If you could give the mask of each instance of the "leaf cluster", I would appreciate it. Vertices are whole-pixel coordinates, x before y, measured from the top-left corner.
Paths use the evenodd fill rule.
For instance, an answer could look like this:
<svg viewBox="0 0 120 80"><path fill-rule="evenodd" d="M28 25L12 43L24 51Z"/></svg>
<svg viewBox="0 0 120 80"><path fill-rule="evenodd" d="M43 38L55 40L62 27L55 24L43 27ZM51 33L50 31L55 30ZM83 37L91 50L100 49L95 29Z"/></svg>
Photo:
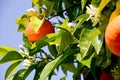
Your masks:
<svg viewBox="0 0 120 80"><path fill-rule="evenodd" d="M11 76L11 80L25 80L33 70L35 70L35 74L34 75L33 80L44 80L48 78L50 80L52 79L52 76L57 76L57 73L55 73L55 70L59 71L60 67L63 72L66 75L59 80L68 80L66 79L67 73L68 71L72 73L73 73L73 80L81 80L80 74L81 75L82 74L83 75L85 80L99 80L100 76L103 72L107 72L113 74L113 75L116 80L120 79L118 76L120 72L120 65L119 61L120 61L119 57L116 56L112 54L111 53L107 47L104 40L104 34L106 26L107 26L110 15L115 8L115 4L117 0L32 0L33 8L37 7L38 11L34 11L26 13L22 16L17 19L16 22L19 26L18 28L18 32L23 32L23 37L24 45L25 46L20 48L21 51L17 51L16 49L9 47L5 46L1 46L0 49L0 54L3 58L0 60L0 64L2 64L8 62L12 62L12 63L8 68L5 75L5 79L9 78L9 80ZM32 22L36 31L42 23L43 23L45 18L56 22L52 22L54 27L55 27L55 33L52 33L45 36L41 38L34 43L30 42L27 37L24 33L26 26L29 22ZM27 58L28 62L28 66L25 68L21 69L16 72L15 71L19 65L25 61ZM89 4L93 5L96 10L95 14L93 15L87 13L87 7L91 8ZM47 45L48 52L45 48L45 51L44 49ZM70 26L69 23L73 23Z"/></svg>

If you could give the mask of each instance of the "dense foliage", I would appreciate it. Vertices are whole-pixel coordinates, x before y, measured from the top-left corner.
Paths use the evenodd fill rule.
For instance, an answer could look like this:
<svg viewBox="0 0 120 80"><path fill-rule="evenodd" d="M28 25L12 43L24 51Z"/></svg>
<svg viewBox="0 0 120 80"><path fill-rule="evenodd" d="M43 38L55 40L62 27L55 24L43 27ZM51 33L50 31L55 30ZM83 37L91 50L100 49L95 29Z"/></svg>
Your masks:
<svg viewBox="0 0 120 80"><path fill-rule="evenodd" d="M31 7L35 9L30 9L16 20L16 22L19 26L18 28L18 32L22 32L23 33L23 37L24 45L20 47L20 51L18 51L14 48L13 48L6 46L0 46L0 56L3 58L0 60L0 64L2 64L8 62L12 62L6 72L5 77L6 80L25 80L32 71L35 70L35 74L34 75L33 80L44 80L47 78L51 80L52 76L57 76L57 73L55 73L55 70L59 70L60 67L61 69L65 75L64 77L59 80L66 80L67 72L68 71L72 73L73 73L73 79L70 80L81 80L81 74L83 74L84 78L84 80L99 80L102 73L105 72L109 73L114 76L114 80L119 80L120 78L120 58L117 56L113 55L107 47L105 43L104 37L104 33L107 25L109 23L109 19L112 13L116 8L116 4L118 0L32 0L32 4L34 5ZM50 20L55 29L55 33L52 33L45 36L41 38L34 43L30 42L27 37L24 33L26 26L29 22L32 22L34 29L37 31L40 26L44 21L44 19ZM17 67L22 63L26 68L18 70L17 71ZM49 51L49 52L44 49L46 45Z"/></svg>

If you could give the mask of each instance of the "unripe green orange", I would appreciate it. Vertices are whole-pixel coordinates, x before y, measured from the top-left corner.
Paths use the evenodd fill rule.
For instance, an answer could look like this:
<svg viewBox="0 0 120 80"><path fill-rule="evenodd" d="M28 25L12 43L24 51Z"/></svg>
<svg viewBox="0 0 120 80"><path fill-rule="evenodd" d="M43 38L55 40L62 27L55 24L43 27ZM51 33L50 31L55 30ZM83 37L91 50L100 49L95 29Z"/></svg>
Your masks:
<svg viewBox="0 0 120 80"><path fill-rule="evenodd" d="M45 20L41 27L39 28L37 32L36 32L32 26L32 23L31 22L27 24L29 25L27 25L25 31L25 35L28 37L29 41L33 43L37 41L39 39L47 35L47 34L54 33L54 28L52 24L49 22L51 21Z"/></svg>
<svg viewBox="0 0 120 80"><path fill-rule="evenodd" d="M109 23L107 26L105 33L105 40L106 44L112 53L118 56L120 56L120 15L116 17L111 21Z"/></svg>

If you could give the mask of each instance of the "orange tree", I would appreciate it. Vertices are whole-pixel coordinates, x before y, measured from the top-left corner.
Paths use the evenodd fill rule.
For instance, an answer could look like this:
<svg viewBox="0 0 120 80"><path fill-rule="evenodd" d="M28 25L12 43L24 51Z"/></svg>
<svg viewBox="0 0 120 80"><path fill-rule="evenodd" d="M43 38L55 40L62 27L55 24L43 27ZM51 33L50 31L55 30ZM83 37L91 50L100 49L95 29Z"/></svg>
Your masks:
<svg viewBox="0 0 120 80"><path fill-rule="evenodd" d="M32 0L32 4L33 4L32 8L28 10L21 16L17 19L16 18L16 22L19 26L17 31L23 33L23 37L24 45L20 47L20 51L18 51L14 48L6 46L0 46L0 56L3 58L0 60L0 64L2 64L8 62L12 62L11 64L6 71L5 75L5 79L10 78L8 79L15 80L25 80L32 71L35 70L35 74L34 75L33 80L45 80L47 77L49 80L56 74L54 70L58 70L61 66L61 72L62 70L65 75L68 71L74 74L72 75L73 80L81 80L80 74L81 75L82 73L84 80L103 80L108 79L115 80L119 80L120 78L119 73L120 75L120 60L119 56L114 55L111 51L107 46L105 41L104 36L105 31L107 26L116 17L120 14L120 6L119 4L120 0ZM31 37L36 39L35 41L31 42L28 35L26 33L26 26L30 23L32 24L30 25L33 30L27 31L32 35ZM47 20L51 21L52 27L54 26L54 30L52 29L50 28L51 31L49 33L49 28L45 27L50 25L44 22ZM18 70L17 69L21 62L26 68ZM42 29L39 33L44 36L40 37L38 33L37 37L32 33L37 34L37 33L41 27ZM43 49L46 45L49 51L50 52L47 52ZM111 36L115 36L108 33L113 33L112 32L112 28L110 32L105 34ZM118 49L119 47L114 45L115 46L112 48L117 48L118 52L117 54L119 54L119 50ZM67 74L66 76L60 79L62 80L66 80L66 78ZM111 75L111 77L109 78L105 76L107 75ZM119 37L117 37L116 44L119 40ZM115 34L119 36L119 33ZM101 75L105 75L103 76L101 78ZM119 21L117 21L118 23L119 25Z"/></svg>

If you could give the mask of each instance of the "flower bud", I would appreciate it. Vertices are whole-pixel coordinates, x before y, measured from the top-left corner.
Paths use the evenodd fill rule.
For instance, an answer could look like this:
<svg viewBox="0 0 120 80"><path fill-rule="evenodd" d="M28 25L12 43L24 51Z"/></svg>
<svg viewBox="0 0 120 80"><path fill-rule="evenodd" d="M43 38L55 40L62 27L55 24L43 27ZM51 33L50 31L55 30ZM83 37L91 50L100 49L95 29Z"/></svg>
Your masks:
<svg viewBox="0 0 120 80"><path fill-rule="evenodd" d="M30 66L32 62L30 60L26 59L23 61L23 65L26 67L29 67Z"/></svg>

